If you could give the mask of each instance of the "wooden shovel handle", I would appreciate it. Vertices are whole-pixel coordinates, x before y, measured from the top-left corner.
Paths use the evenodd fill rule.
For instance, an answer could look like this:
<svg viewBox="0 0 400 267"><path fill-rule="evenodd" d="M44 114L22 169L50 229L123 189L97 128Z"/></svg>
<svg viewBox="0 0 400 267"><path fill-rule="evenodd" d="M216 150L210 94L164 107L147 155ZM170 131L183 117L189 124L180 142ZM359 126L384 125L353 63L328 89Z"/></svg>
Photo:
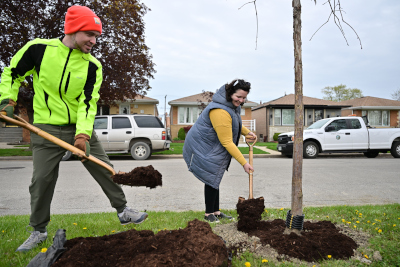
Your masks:
<svg viewBox="0 0 400 267"><path fill-rule="evenodd" d="M257 140L257 137L255 137L255 141L254 139L253 143L249 143L246 138L246 142L249 147L249 163L253 168L253 147L255 144ZM253 173L250 169L249 176L249 199L253 199Z"/></svg>
<svg viewBox="0 0 400 267"><path fill-rule="evenodd" d="M65 149L80 157L84 158L93 162L108 170L112 175L116 174L115 170L110 166L104 162L90 155L88 156L85 155L85 152L66 142L30 124L26 121L20 117L14 114L14 117L18 119L18 120L13 119L6 116L5 112L0 112L0 118L6 121L24 128L42 137L55 144L56 144Z"/></svg>

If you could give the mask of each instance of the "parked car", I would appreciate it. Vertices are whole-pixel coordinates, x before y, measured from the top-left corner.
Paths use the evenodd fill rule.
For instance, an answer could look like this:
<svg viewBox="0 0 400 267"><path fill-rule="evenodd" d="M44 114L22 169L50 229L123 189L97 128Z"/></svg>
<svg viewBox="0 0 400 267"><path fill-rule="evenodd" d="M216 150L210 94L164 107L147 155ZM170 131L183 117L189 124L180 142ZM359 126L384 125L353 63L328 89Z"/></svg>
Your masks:
<svg viewBox="0 0 400 267"><path fill-rule="evenodd" d="M337 117L322 119L309 126L303 133L303 158L316 158L319 153L337 153L362 152L367 158L374 158L381 152L385 153L390 151L393 157L400 158L400 128L373 128L369 127L366 117L360 117L351 116L347 117ZM292 157L293 151L293 142L294 132L283 133L278 136L278 141L277 150L281 152L284 156Z"/></svg>
<svg viewBox="0 0 400 267"><path fill-rule="evenodd" d="M95 117L94 125L94 129L104 149L107 154L122 153L130 153L133 158L137 160L143 160L148 159L153 152L168 150L171 142L167 136L167 132L159 118L151 115L101 115ZM73 154L68 150L62 160L68 160Z"/></svg>

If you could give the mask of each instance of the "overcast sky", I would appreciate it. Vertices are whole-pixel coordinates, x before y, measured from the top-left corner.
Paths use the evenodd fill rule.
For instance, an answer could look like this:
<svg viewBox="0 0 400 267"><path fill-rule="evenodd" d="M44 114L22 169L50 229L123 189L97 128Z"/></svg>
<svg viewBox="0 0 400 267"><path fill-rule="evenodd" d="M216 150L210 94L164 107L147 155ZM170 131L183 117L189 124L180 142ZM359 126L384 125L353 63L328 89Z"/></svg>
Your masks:
<svg viewBox="0 0 400 267"><path fill-rule="evenodd" d="M246 79L252 86L248 99L255 102L266 102L294 92L293 11L290 0L257 0L258 24L257 50L256 45L257 22L254 5L248 4L239 9L250 0L141 0L152 10L143 17L146 25L146 42L150 49L156 68L155 79L150 81L152 88L148 96L159 100L159 112L163 114L165 97L169 101L207 91L214 91L225 83L237 78ZM361 39L362 49L356 35L352 29L342 22L344 31L348 44L332 19L310 39L317 29L328 20L330 9L325 0L318 0L316 6L312 0L302 0L303 86L303 95L323 99L322 89L327 86L345 85L349 88L360 88L364 95L392 99L391 95L400 87L400 0L367 1L363 0L340 0L345 21L351 25Z"/></svg>

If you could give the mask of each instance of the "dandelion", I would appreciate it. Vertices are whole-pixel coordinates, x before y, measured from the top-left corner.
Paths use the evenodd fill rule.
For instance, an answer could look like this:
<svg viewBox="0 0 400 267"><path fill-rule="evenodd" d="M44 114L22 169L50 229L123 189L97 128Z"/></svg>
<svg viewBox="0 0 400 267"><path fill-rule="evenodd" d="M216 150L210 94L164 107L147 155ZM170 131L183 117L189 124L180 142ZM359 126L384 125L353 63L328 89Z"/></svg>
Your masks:
<svg viewBox="0 0 400 267"><path fill-rule="evenodd" d="M262 262L263 263L268 263L268 260L267 259L263 259Z"/></svg>
<svg viewBox="0 0 400 267"><path fill-rule="evenodd" d="M47 248L42 248L41 251L43 253L45 253L47 250Z"/></svg>
<svg viewBox="0 0 400 267"><path fill-rule="evenodd" d="M115 233L115 230L110 231L113 233Z"/></svg>
<svg viewBox="0 0 400 267"><path fill-rule="evenodd" d="M358 213L358 210L355 210L356 213Z"/></svg>
<svg viewBox="0 0 400 267"><path fill-rule="evenodd" d="M284 208L279 209L282 211Z"/></svg>
<svg viewBox="0 0 400 267"><path fill-rule="evenodd" d="M166 228L163 229L166 230Z"/></svg>
<svg viewBox="0 0 400 267"><path fill-rule="evenodd" d="M326 218L329 218L329 216L326 216Z"/></svg>
<svg viewBox="0 0 400 267"><path fill-rule="evenodd" d="M367 259L369 258L365 253L364 257Z"/></svg>
<svg viewBox="0 0 400 267"><path fill-rule="evenodd" d="M362 216L362 213L359 213L359 216Z"/></svg>
<svg viewBox="0 0 400 267"><path fill-rule="evenodd" d="M372 225L375 225L377 223L372 223Z"/></svg>
<svg viewBox="0 0 400 267"><path fill-rule="evenodd" d="M358 221L356 221L356 223L361 223Z"/></svg>
<svg viewBox="0 0 400 267"><path fill-rule="evenodd" d="M346 223L351 224L351 222L349 221Z"/></svg>
<svg viewBox="0 0 400 267"><path fill-rule="evenodd" d="M268 211L269 210L265 209L265 212L268 213Z"/></svg>
<svg viewBox="0 0 400 267"><path fill-rule="evenodd" d="M84 227L83 230L87 230L87 227Z"/></svg>
<svg viewBox="0 0 400 267"><path fill-rule="evenodd" d="M342 222L345 222L345 219L342 219Z"/></svg>
<svg viewBox="0 0 400 267"><path fill-rule="evenodd" d="M380 229L379 228L378 233L382 233L382 230Z"/></svg>
<svg viewBox="0 0 400 267"><path fill-rule="evenodd" d="M354 228L357 228L356 224L355 226L354 224Z"/></svg>
<svg viewBox="0 0 400 267"><path fill-rule="evenodd" d="M326 256L330 259L332 256L330 255Z"/></svg>
<svg viewBox="0 0 400 267"><path fill-rule="evenodd" d="M384 216L386 216L386 213L384 213Z"/></svg>
<svg viewBox="0 0 400 267"><path fill-rule="evenodd" d="M250 262L246 262L245 265L246 267L250 267L251 266Z"/></svg>
<svg viewBox="0 0 400 267"><path fill-rule="evenodd" d="M2 234L3 233L6 231L2 230Z"/></svg>
<svg viewBox="0 0 400 267"><path fill-rule="evenodd" d="M375 228L375 230L378 230L380 228Z"/></svg>
<svg viewBox="0 0 400 267"><path fill-rule="evenodd" d="M73 225L77 225L77 223L73 223Z"/></svg>
<svg viewBox="0 0 400 267"><path fill-rule="evenodd" d="M371 223L368 219L367 223Z"/></svg>
<svg viewBox="0 0 400 267"><path fill-rule="evenodd" d="M396 224L393 224L393 227L396 227Z"/></svg>

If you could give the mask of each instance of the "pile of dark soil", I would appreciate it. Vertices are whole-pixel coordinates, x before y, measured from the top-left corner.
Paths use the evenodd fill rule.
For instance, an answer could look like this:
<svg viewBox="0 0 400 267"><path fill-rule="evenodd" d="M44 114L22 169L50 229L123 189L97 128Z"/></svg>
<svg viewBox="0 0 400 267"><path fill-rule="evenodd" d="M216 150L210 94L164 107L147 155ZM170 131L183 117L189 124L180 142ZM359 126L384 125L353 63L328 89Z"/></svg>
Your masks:
<svg viewBox="0 0 400 267"><path fill-rule="evenodd" d="M213 232L209 224L196 219L189 222L187 228L176 230L165 230L161 231L156 234L149 230L137 231L133 229L128 231L112 235L100 237L90 237L84 238L80 237L69 240L64 245L67 249L52 267L69 266L73 267L86 266L152 266L225 266L228 262L228 252L223 240Z"/></svg>
<svg viewBox="0 0 400 267"><path fill-rule="evenodd" d="M154 169L152 165L145 167L137 167L128 173L120 173L116 174L111 177L115 183L123 185L134 186L143 186L148 187L152 189L158 186L162 186L162 175L158 171Z"/></svg>
<svg viewBox="0 0 400 267"><path fill-rule="evenodd" d="M279 254L284 254L291 257L310 262L315 262L324 259L328 259L328 255L336 259L348 259L353 255L357 245L355 241L349 237L339 232L335 225L329 221L311 222L305 222L300 236L295 233L284 234L286 226L285 221L281 219L277 219L272 221L261 221L261 216L264 209L264 202L259 199L248 199L250 200L239 201L237 205L237 210L239 217L239 221L237 225L238 230L246 233L250 236L254 236L258 237L263 245L268 245L276 249ZM236 251L239 248L231 248Z"/></svg>

